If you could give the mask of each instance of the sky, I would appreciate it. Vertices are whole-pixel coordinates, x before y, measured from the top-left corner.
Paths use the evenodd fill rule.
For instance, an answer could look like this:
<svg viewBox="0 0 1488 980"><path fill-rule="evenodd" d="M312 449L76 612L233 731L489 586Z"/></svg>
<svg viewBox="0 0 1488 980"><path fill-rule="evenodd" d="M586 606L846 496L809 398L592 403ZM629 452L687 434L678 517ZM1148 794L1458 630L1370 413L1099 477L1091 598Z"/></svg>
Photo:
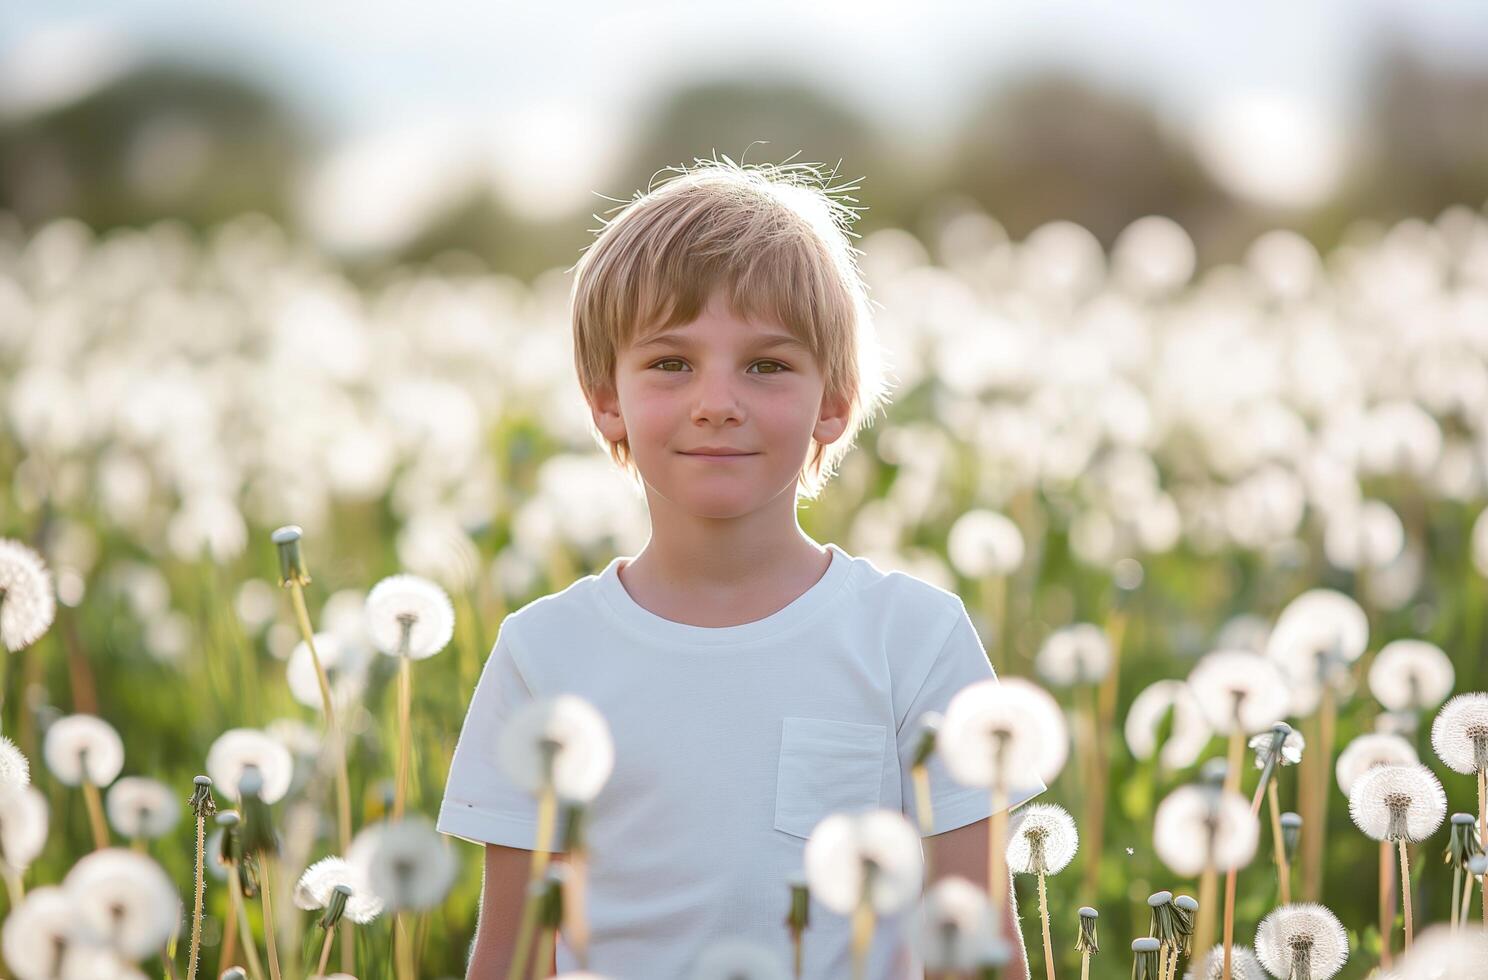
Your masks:
<svg viewBox="0 0 1488 980"><path fill-rule="evenodd" d="M494 185L538 215L573 205L620 154L642 107L671 85L696 77L779 75L812 81L900 131L930 154L989 78L1012 78L1036 67L1066 67L1103 84L1147 97L1167 122L1210 135L1210 155L1239 173L1282 155L1316 157L1318 166L1273 192L1302 200L1329 181L1329 155L1346 154L1369 53L1386 36L1407 36L1434 61L1467 64L1488 50L1488 5L1478 0L1266 0L1244 3L976 0L751 0L747 3L599 0L529 3L476 0L4 0L0 20L0 112L17 112L82 90L134 59L153 52L241 72L269 87L306 115L327 145L325 174L349 187L359 166L396 174L409 166L434 172L478 145ZM1234 159L1259 142L1245 126L1274 130L1251 162Z"/></svg>

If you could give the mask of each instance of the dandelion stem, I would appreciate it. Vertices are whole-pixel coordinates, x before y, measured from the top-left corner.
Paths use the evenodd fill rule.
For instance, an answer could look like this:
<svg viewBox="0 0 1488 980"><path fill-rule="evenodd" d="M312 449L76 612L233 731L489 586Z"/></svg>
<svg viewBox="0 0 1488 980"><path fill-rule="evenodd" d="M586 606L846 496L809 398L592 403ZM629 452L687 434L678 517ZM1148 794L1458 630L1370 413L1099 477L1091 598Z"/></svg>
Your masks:
<svg viewBox="0 0 1488 980"><path fill-rule="evenodd" d="M1199 880L1198 917L1195 930L1195 949L1208 950L1214 945L1214 910L1217 904L1215 898L1218 885L1217 872L1214 866L1211 845L1210 854Z"/></svg>
<svg viewBox="0 0 1488 980"><path fill-rule="evenodd" d="M1222 980L1231 980L1233 964L1234 910L1236 888L1237 868L1233 866L1228 869L1226 875L1223 932Z"/></svg>
<svg viewBox="0 0 1488 980"><path fill-rule="evenodd" d="M1081 980L1089 980L1089 974L1090 954L1088 950L1082 951Z"/></svg>
<svg viewBox="0 0 1488 980"><path fill-rule="evenodd" d="M1319 725L1319 750L1316 756L1322 767L1314 773L1316 777L1312 788L1314 801L1313 816L1304 822L1304 872L1304 896L1307 901L1318 902L1322 901L1322 859L1325 841L1327 815L1329 803L1327 768L1332 762L1336 709L1332 685L1325 678L1322 685ZM1307 842L1312 845L1310 852L1306 846Z"/></svg>
<svg viewBox="0 0 1488 980"><path fill-rule="evenodd" d="M522 980L527 966L527 960L538 909L540 894L536 886L543 879L550 858L549 849L555 819L556 803L553 787L550 780L543 788L539 798L537 837L532 855L532 862L515 951L509 965L507 980Z"/></svg>
<svg viewBox="0 0 1488 980"><path fill-rule="evenodd" d="M96 851L109 847L109 840L107 828L104 820L97 786L93 784L85 770L81 782L81 786L89 817Z"/></svg>
<svg viewBox="0 0 1488 980"><path fill-rule="evenodd" d="M1405 937L1404 952L1409 953L1413 942L1413 924L1411 891L1406 839L1401 838L1398 843L1401 873L1400 882L1400 889L1404 911Z"/></svg>
<svg viewBox="0 0 1488 980"><path fill-rule="evenodd" d="M316 972L318 976L325 976L331 950L335 934L335 929L326 929L324 938Z"/></svg>
<svg viewBox="0 0 1488 980"><path fill-rule="evenodd" d="M399 655L398 684L398 707L399 747L393 811L393 819L398 820L403 816L407 794L408 771L410 751L411 679L411 658L404 652Z"/></svg>
<svg viewBox="0 0 1488 980"><path fill-rule="evenodd" d="M204 877L205 829L206 809L199 809L197 815L195 883L194 904L188 972L188 980L195 980L199 958L205 882Z"/></svg>
<svg viewBox="0 0 1488 980"><path fill-rule="evenodd" d="M1381 939L1381 967L1388 968L1392 965L1391 936L1393 925L1395 900L1392 893L1393 875L1389 840L1379 842L1379 924Z"/></svg>
<svg viewBox="0 0 1488 980"><path fill-rule="evenodd" d="M4 870L4 876L12 910L18 906L24 898L25 891L21 876L18 872L7 866Z"/></svg>
<svg viewBox="0 0 1488 980"><path fill-rule="evenodd" d="M541 980L549 975L548 967L553 962L556 930L549 928L543 928L541 934L538 945L538 951L533 963L532 980Z"/></svg>
<svg viewBox="0 0 1488 980"><path fill-rule="evenodd" d="M1286 852L1285 842L1281 828L1277 786L1274 779L1267 788L1270 815L1271 829L1273 836L1273 852L1278 874L1280 900L1282 905L1291 904L1291 871Z"/></svg>
<svg viewBox="0 0 1488 980"><path fill-rule="evenodd" d="M233 863L228 869L231 899L229 904L236 907L238 922L244 953L254 980L263 980L263 970L247 913L247 904L242 892L238 863ZM222 968L225 970L232 963L225 963Z"/></svg>
<svg viewBox="0 0 1488 980"><path fill-rule="evenodd" d="M271 866L275 861L266 853L261 863L260 893L262 900L264 930L270 970L272 980L281 980L275 935L275 926L271 898Z"/></svg>
<svg viewBox="0 0 1488 980"><path fill-rule="evenodd" d="M1100 738L1096 738L1094 756L1097 764L1094 773L1095 784L1091 789L1089 798L1091 802L1086 826L1092 828L1083 860L1084 887L1092 894L1098 892L1098 880L1104 845L1104 813L1107 802L1110 758L1109 751ZM1098 688L1095 711L1097 732L1113 732L1120 674L1121 653L1127 624L1127 613L1118 607L1110 613L1105 624L1105 633L1111 656L1110 666Z"/></svg>
<svg viewBox="0 0 1488 980"><path fill-rule="evenodd" d="M1451 894L1451 931L1454 935L1458 931L1460 914L1460 904L1461 866L1457 861L1453 859L1453 882Z"/></svg>
<svg viewBox="0 0 1488 980"><path fill-rule="evenodd" d="M1459 914L1460 918L1459 928L1465 928L1468 915L1470 910L1473 882L1473 876L1469 869L1462 892Z"/></svg>
<svg viewBox="0 0 1488 980"><path fill-rule="evenodd" d="M854 912L852 922L852 980L864 980L867 954L874 933L875 919L866 888Z"/></svg>
<svg viewBox="0 0 1488 980"><path fill-rule="evenodd" d="M923 763L913 767L911 772L916 804L917 819L922 837L930 837L933 830L933 815L928 772L928 767ZM924 881L932 883L935 879L932 873L931 861L933 848L926 848Z"/></svg>
<svg viewBox="0 0 1488 980"><path fill-rule="evenodd" d="M1043 948L1046 967L1046 975L1049 980L1056 980L1046 893L1045 875L1041 870L1038 876L1038 886L1042 932Z"/></svg>

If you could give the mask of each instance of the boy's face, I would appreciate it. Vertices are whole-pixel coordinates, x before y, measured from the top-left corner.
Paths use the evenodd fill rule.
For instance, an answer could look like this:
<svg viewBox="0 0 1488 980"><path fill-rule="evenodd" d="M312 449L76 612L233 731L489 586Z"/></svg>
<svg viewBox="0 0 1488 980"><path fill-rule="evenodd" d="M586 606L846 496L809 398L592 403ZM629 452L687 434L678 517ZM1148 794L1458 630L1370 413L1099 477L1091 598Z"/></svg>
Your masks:
<svg viewBox="0 0 1488 980"><path fill-rule="evenodd" d="M590 406L597 426L611 442L627 437L634 462L650 489L694 515L721 518L745 515L788 492L794 502L796 477L807 459L813 439L827 445L846 431L847 405L824 403L824 377L812 354L783 325L741 320L730 311L723 293L716 291L695 321L640 337L618 352L614 387L597 393ZM720 449L737 455L702 455L701 449Z"/></svg>

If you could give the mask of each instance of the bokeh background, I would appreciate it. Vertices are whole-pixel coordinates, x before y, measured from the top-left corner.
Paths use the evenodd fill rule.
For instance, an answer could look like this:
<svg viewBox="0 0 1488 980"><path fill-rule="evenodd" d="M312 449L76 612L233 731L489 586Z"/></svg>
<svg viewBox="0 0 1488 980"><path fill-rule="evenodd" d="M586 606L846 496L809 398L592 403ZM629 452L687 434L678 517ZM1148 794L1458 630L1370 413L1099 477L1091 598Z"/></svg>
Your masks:
<svg viewBox="0 0 1488 980"><path fill-rule="evenodd" d="M1281 607L1306 587L1340 588L1370 611L1372 648L1408 636L1441 644L1457 667L1457 691L1483 690L1488 449L1488 13L1478 2L1157 3L605 3L97 2L6 3L0 30L0 530L41 550L56 576L59 622L34 648L8 657L4 719L53 802L54 830L31 876L54 881L89 844L85 817L40 765L39 738L61 713L97 712L124 732L127 769L188 789L210 742L229 726L269 727L313 753L319 714L290 690L283 664L298 638L267 534L285 522L304 526L316 625L357 645L361 598L381 576L408 570L437 580L457 601L456 643L419 669L414 808L433 816L470 690L504 613L645 544L645 509L591 440L568 354L567 273L603 216L666 168L702 157L823 163L864 210L854 230L898 382L894 403L801 521L811 534L961 593L1002 670L1036 677L1035 656L1054 629L1094 621L1122 641L1120 677L1109 689L1118 722L1135 693L1219 645L1261 647ZM1174 883L1150 847L1154 803L1198 768L1158 774L1106 731L1111 780L1099 867L1074 869L1049 884L1066 971L1078 904L1100 906L1113 957L1146 928L1145 895ZM1367 948L1374 919L1374 845L1352 829L1328 765L1284 781L1325 780L1333 797L1320 892ZM359 824L381 815L392 771L393 665L373 657L358 685L352 776ZM477 849L457 844L462 872L446 903L422 921L426 976L461 975L481 887ZM971 524L953 549L960 517L987 508L1017 521L1026 550L997 602ZM323 777L301 767L306 860L328 852ZM1241 939L1275 900L1264 851L1241 881ZM1438 842L1424 846L1417 917L1445 917ZM192 836L186 821L151 850L189 894ZM1381 723L1361 673L1339 723L1340 743ZM1073 763L1049 796L1081 816L1089 805ZM1446 779L1454 809L1474 810L1471 785ZM1411 736L1433 762L1422 720Z"/></svg>

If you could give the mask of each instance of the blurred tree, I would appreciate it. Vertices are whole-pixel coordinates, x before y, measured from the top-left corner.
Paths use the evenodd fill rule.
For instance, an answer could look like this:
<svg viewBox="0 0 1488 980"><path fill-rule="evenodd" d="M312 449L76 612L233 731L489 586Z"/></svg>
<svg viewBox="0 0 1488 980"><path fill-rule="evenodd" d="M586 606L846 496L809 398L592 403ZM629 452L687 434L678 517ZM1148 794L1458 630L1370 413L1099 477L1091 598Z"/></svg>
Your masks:
<svg viewBox="0 0 1488 980"><path fill-rule="evenodd" d="M283 106L263 91L237 78L176 65L156 64L138 68L111 85L61 107L0 125L0 207L12 210L29 224L65 213L99 227L140 224L168 216L204 226L252 209L286 221L294 167L305 147L305 135Z"/></svg>

